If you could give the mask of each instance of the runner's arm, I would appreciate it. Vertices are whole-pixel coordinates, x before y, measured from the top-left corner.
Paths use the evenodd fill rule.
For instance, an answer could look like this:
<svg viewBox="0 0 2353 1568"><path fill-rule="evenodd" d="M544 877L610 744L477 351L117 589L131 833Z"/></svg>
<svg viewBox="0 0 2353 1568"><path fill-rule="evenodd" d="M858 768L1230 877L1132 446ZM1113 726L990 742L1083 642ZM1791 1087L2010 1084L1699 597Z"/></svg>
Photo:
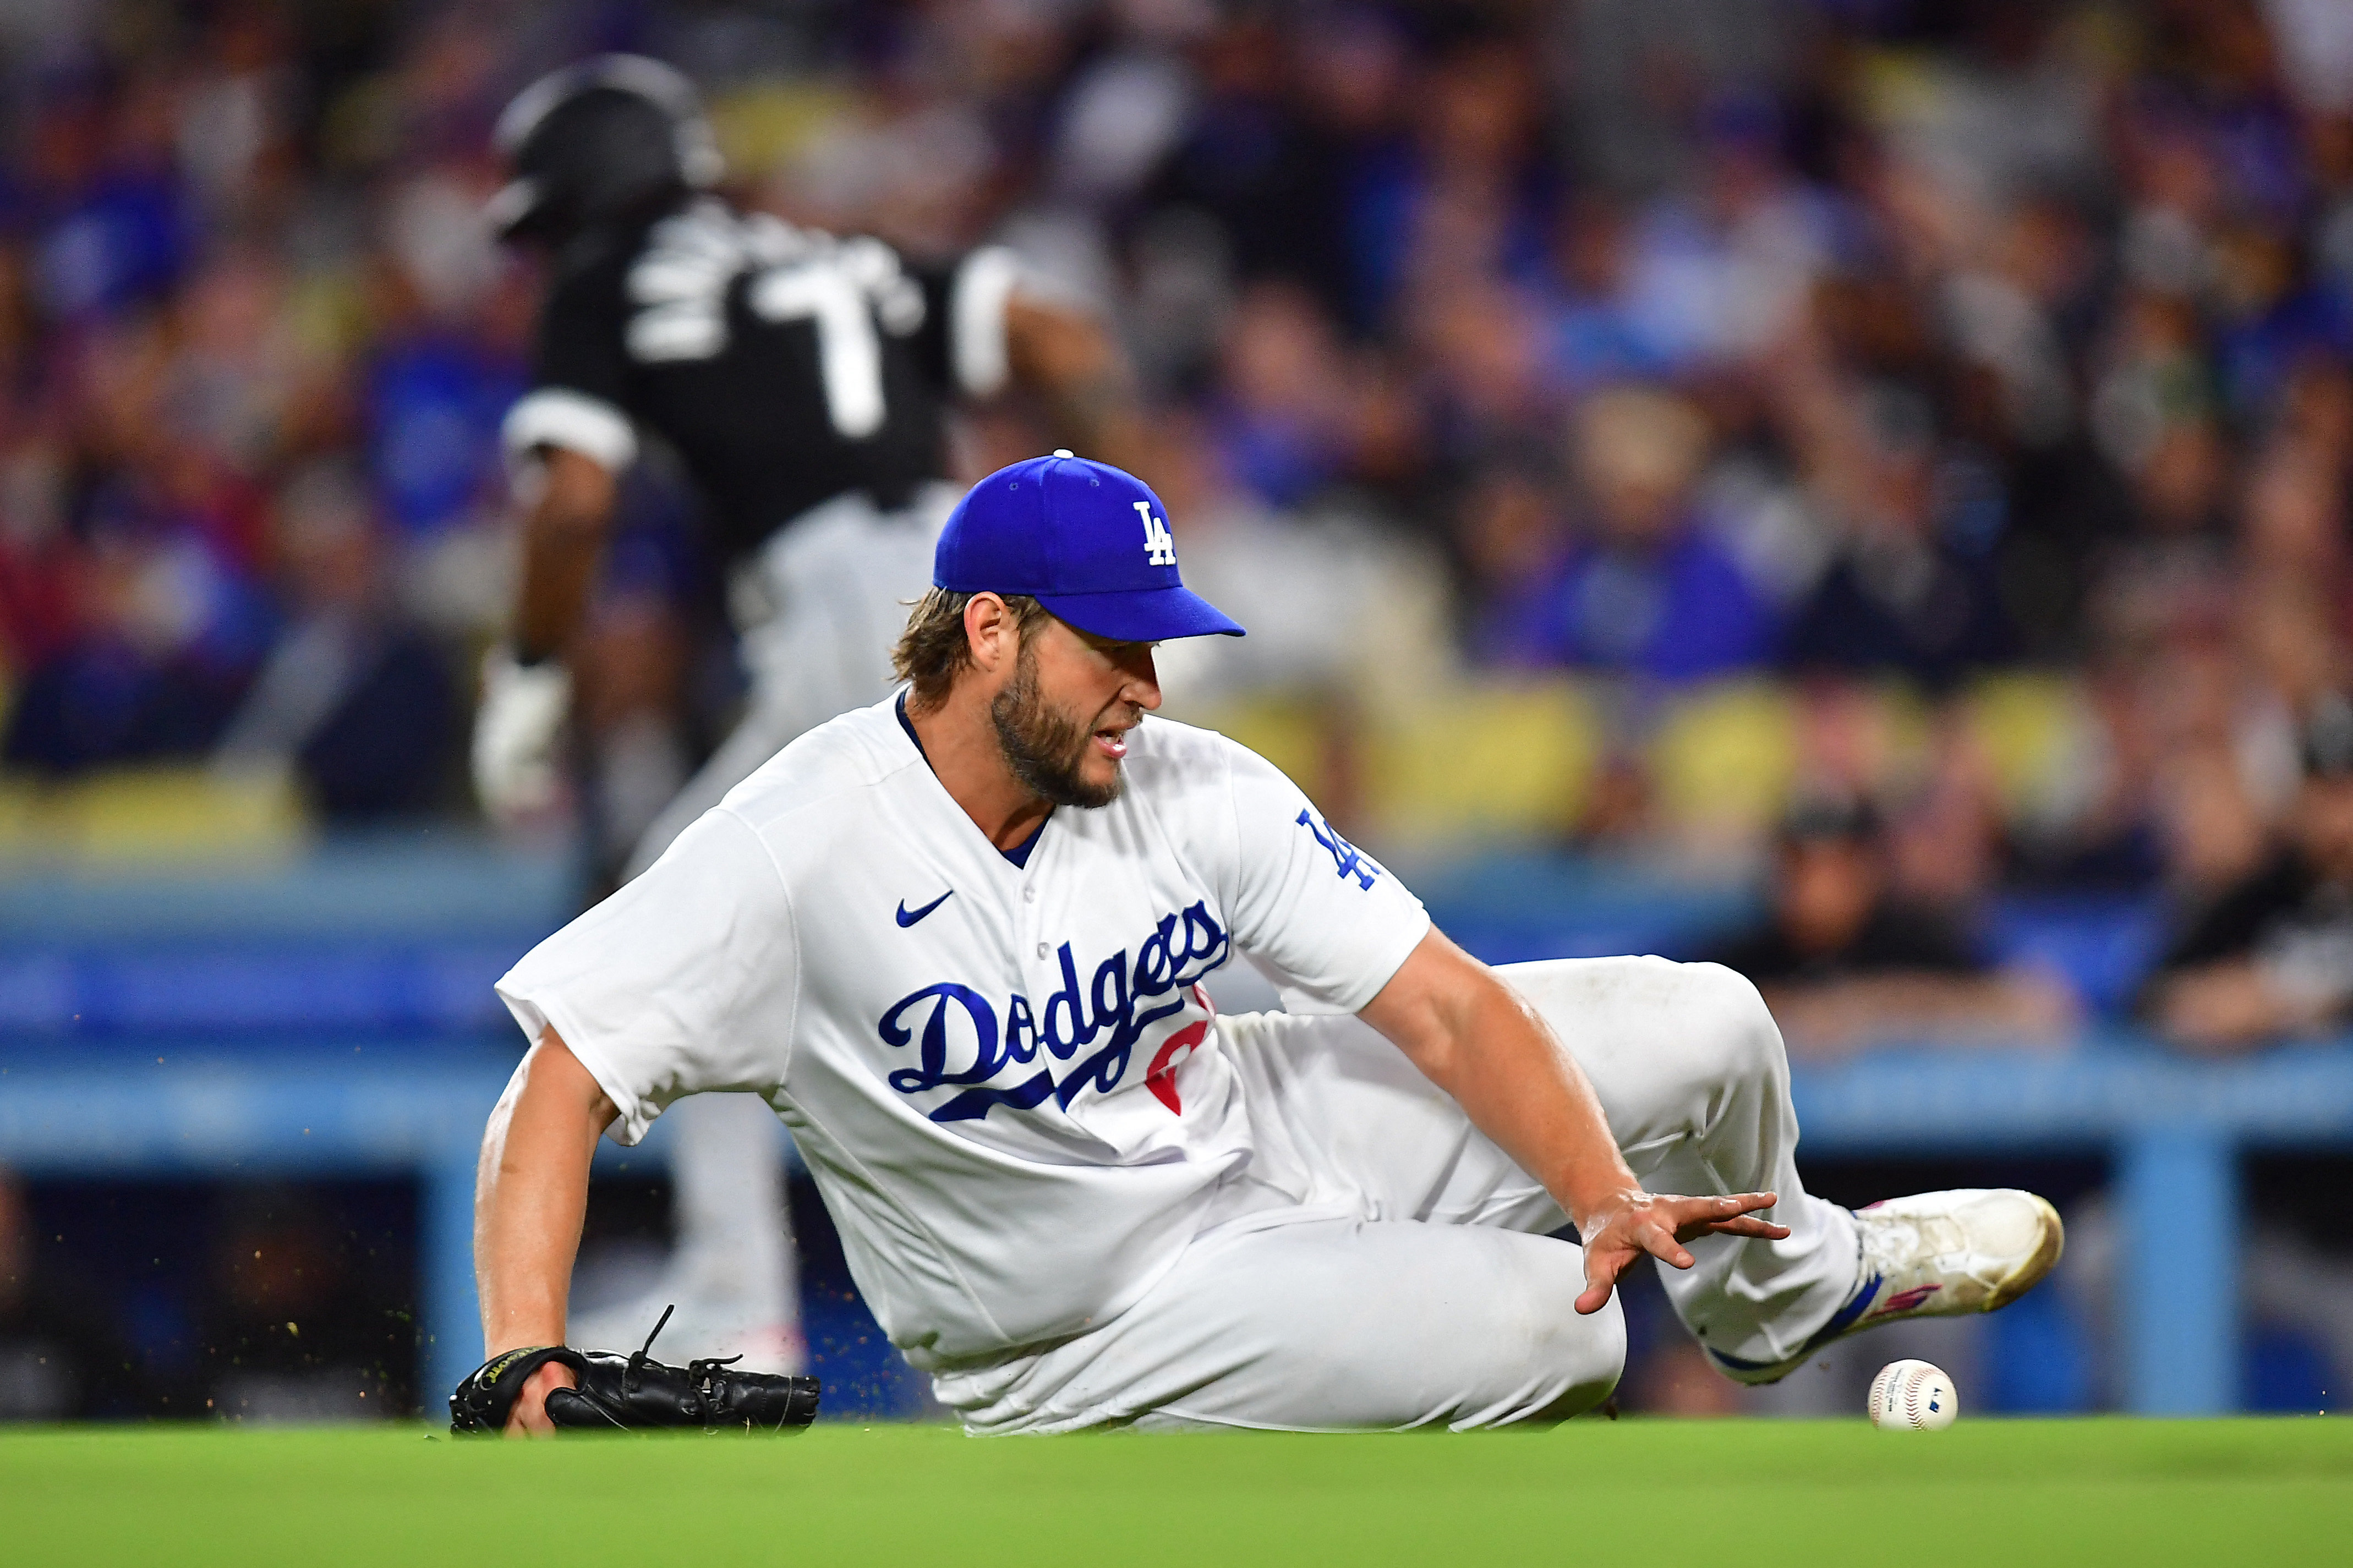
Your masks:
<svg viewBox="0 0 2353 1568"><path fill-rule="evenodd" d="M522 568L513 638L517 660L527 665L561 655L583 619L597 564L615 509L616 474L593 458L564 447L546 445L536 448L532 478L527 480Z"/></svg>

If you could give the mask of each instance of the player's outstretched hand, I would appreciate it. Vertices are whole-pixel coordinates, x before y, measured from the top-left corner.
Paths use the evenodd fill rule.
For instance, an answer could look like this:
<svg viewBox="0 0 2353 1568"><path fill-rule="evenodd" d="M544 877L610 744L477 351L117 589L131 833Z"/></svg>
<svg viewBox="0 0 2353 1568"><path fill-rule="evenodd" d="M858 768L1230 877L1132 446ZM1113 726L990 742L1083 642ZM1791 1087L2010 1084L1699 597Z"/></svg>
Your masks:
<svg viewBox="0 0 2353 1568"><path fill-rule="evenodd" d="M1690 1268L1695 1260L1683 1244L1705 1235L1721 1234L1776 1240L1789 1237L1789 1228L1756 1216L1778 1202L1775 1193L1756 1193L1708 1197L1689 1197L1651 1194L1635 1188L1618 1196L1591 1215L1580 1227L1588 1287L1574 1304L1578 1314L1589 1314L1604 1308L1620 1276L1646 1252L1679 1268Z"/></svg>

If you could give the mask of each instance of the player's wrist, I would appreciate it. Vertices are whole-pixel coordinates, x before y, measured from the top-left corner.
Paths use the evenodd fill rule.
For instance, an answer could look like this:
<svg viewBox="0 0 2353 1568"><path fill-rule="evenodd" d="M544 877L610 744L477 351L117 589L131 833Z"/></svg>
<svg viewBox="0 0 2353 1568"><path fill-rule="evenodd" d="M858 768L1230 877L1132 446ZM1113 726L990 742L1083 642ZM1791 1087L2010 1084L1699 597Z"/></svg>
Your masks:
<svg viewBox="0 0 2353 1568"><path fill-rule="evenodd" d="M562 674L565 668L560 651L553 647L538 647L521 638L510 638L493 645L489 651L487 662L495 667L537 678Z"/></svg>
<svg viewBox="0 0 2353 1568"><path fill-rule="evenodd" d="M1630 1174L1621 1179L1589 1184L1571 1193L1563 1205L1581 1237L1592 1235L1625 1211L1638 1207L1651 1196Z"/></svg>

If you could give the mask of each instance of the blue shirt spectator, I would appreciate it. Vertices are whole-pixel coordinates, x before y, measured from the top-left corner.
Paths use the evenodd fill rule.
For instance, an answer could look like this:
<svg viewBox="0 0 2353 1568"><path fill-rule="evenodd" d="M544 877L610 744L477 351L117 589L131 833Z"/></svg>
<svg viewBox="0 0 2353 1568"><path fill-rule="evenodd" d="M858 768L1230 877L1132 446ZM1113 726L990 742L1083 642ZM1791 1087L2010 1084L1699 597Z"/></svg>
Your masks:
<svg viewBox="0 0 2353 1568"><path fill-rule="evenodd" d="M1726 547L1692 520L1647 550L1592 544L1580 545L1548 580L1495 618L1502 645L1492 649L1507 664L1588 667L1676 684L1755 667L1771 652L1773 627L1768 609Z"/></svg>
<svg viewBox="0 0 2353 1568"><path fill-rule="evenodd" d="M429 534L466 520L484 498L501 493L503 484L498 437L501 418L524 389L520 365L448 332L427 331L394 341L379 354L368 375L366 405L372 473L384 513L398 530L413 537Z"/></svg>
<svg viewBox="0 0 2353 1568"><path fill-rule="evenodd" d="M1577 464L1590 510L1588 537L1574 542L1552 572L1533 577L1525 594L1508 595L1490 616L1483 638L1489 657L1508 665L1569 665L1678 684L1756 667L1771 654L1775 628L1767 601L1729 547L1708 528L1690 495L1710 438L1704 419L1683 399L1647 389L1621 387L1587 398L1575 421Z"/></svg>

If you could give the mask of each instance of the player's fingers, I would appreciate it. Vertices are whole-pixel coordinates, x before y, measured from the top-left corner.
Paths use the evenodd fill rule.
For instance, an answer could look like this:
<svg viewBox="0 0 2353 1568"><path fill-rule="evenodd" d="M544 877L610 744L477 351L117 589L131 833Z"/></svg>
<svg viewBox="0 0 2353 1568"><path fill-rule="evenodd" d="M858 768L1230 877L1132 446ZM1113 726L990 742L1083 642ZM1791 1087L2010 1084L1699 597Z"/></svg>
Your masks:
<svg viewBox="0 0 2353 1568"><path fill-rule="evenodd" d="M1666 1261L1678 1269L1687 1269L1694 1266L1695 1258L1681 1244L1679 1232L1670 1230L1663 1226L1646 1226L1639 1233L1641 1245L1650 1254Z"/></svg>
<svg viewBox="0 0 2353 1568"><path fill-rule="evenodd" d="M1581 1315L1588 1315L1599 1310L1608 1303L1618 1278L1638 1254L1629 1247L1599 1238L1584 1247L1584 1265L1588 1287L1575 1301L1575 1310Z"/></svg>
<svg viewBox="0 0 2353 1568"><path fill-rule="evenodd" d="M1730 1235L1766 1239L1784 1239L1793 1234L1788 1226L1748 1216L1734 1220L1712 1222L1704 1227L1706 1233ZM1686 1236L1679 1239L1692 1239Z"/></svg>
<svg viewBox="0 0 2353 1568"><path fill-rule="evenodd" d="M543 1408L546 1395L554 1389L575 1387L577 1380L571 1369L557 1363L549 1363L537 1369L522 1384L505 1427L504 1436L518 1437L548 1437L556 1435L556 1428Z"/></svg>
<svg viewBox="0 0 2353 1568"><path fill-rule="evenodd" d="M1629 1245L1625 1260L1620 1264L1620 1271L1630 1266L1633 1260L1646 1255L1661 1258L1678 1268L1689 1268L1693 1260L1680 1245L1673 1232L1662 1224L1651 1222L1630 1226L1626 1233Z"/></svg>
<svg viewBox="0 0 2353 1568"><path fill-rule="evenodd" d="M1694 1266L1696 1259L1685 1247L1671 1239L1663 1238L1648 1248L1651 1255L1668 1262L1671 1266L1680 1270L1687 1270Z"/></svg>
<svg viewBox="0 0 2353 1568"><path fill-rule="evenodd" d="M530 1438L554 1436L555 1429L544 1412L543 1400L527 1395L518 1401L503 1431L503 1436L513 1438Z"/></svg>
<svg viewBox="0 0 2353 1568"><path fill-rule="evenodd" d="M1601 1310L1609 1302L1625 1259L1613 1260L1598 1256L1596 1248L1588 1247L1586 1262L1588 1287L1575 1301L1575 1310L1580 1315L1589 1315Z"/></svg>
<svg viewBox="0 0 2353 1568"><path fill-rule="evenodd" d="M1773 1205L1776 1196L1770 1194L1743 1194L1720 1196L1666 1198L1659 1202L1655 1210L1662 1222L1674 1232L1679 1241L1687 1241Z"/></svg>
<svg viewBox="0 0 2353 1568"><path fill-rule="evenodd" d="M1693 1212L1708 1214L1712 1216L1729 1216L1753 1213L1771 1208L1778 1201L1777 1194L1769 1192L1728 1194L1702 1198L1682 1199L1678 1202L1694 1205Z"/></svg>

